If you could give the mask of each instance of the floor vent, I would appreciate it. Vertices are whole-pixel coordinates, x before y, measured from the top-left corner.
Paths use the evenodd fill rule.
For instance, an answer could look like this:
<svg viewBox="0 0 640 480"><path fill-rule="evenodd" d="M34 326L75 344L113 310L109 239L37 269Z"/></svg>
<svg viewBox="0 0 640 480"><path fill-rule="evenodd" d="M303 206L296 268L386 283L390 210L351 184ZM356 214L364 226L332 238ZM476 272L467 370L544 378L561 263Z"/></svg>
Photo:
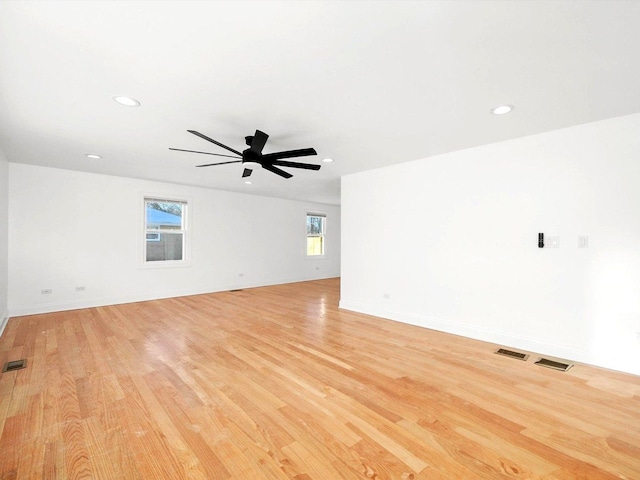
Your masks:
<svg viewBox="0 0 640 480"><path fill-rule="evenodd" d="M545 358L541 358L534 364L542 366L549 368L565 372L570 369L574 365L561 362L550 360Z"/></svg>
<svg viewBox="0 0 640 480"><path fill-rule="evenodd" d="M26 359L22 359L20 360L7 362L4 366L2 370L2 373L9 372L14 370L18 370L26 367L26 363L27 363Z"/></svg>
<svg viewBox="0 0 640 480"><path fill-rule="evenodd" d="M528 359L529 355L523 353L510 350L502 348L501 348L494 352L494 353L525 361Z"/></svg>

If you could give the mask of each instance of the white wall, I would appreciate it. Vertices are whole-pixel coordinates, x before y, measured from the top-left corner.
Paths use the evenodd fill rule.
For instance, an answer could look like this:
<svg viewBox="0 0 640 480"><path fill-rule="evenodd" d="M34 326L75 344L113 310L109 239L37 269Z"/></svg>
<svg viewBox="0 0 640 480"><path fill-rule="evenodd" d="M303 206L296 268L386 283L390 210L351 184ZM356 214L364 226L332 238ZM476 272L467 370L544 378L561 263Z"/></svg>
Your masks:
<svg viewBox="0 0 640 480"><path fill-rule="evenodd" d="M0 336L8 319L8 163L3 153L0 149Z"/></svg>
<svg viewBox="0 0 640 480"><path fill-rule="evenodd" d="M339 276L340 262L340 207L292 201L169 184L9 163L9 313L19 315L133 301ZM141 268L142 248L142 199L145 194L190 200L191 266L157 269ZM304 255L306 209L327 213L327 258L322 260L307 260ZM52 294L42 295L41 289L52 289ZM76 292L76 286L86 286L86 291Z"/></svg>
<svg viewBox="0 0 640 480"><path fill-rule="evenodd" d="M448 154L344 177L342 181L342 276L341 307L536 352L628 372L640 374L640 115L632 115ZM537 232L560 235L560 248L537 248ZM577 235L589 235L589 248L577 249Z"/></svg>

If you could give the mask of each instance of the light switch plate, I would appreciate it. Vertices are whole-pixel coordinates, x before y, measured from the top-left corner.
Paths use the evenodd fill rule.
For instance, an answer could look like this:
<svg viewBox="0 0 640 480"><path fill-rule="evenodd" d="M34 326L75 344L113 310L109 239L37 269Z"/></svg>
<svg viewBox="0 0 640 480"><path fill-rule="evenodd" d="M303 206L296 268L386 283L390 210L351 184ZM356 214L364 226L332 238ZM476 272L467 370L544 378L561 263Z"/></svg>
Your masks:
<svg viewBox="0 0 640 480"><path fill-rule="evenodd" d="M589 237L586 235L579 235L578 238L578 248L588 248L589 244Z"/></svg>

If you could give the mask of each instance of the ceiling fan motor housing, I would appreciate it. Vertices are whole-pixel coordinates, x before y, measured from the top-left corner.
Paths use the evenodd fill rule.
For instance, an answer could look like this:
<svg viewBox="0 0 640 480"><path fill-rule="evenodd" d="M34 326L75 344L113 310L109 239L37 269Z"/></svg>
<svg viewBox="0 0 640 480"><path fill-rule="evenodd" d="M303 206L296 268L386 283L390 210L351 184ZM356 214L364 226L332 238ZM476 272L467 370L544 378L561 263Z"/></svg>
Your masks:
<svg viewBox="0 0 640 480"><path fill-rule="evenodd" d="M263 166L260 160L261 154L249 148L242 152L242 163L243 167L252 169ZM248 139L253 139L253 137L245 137Z"/></svg>

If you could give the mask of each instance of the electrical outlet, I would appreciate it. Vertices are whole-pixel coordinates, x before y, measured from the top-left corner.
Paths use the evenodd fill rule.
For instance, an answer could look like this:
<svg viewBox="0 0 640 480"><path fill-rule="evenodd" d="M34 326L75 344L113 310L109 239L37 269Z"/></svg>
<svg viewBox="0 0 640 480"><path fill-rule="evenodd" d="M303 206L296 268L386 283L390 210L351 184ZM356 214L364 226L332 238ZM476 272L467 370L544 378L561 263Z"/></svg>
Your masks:
<svg viewBox="0 0 640 480"><path fill-rule="evenodd" d="M243 277L244 275L244 273L239 273L239 275L238 273L239 277Z"/></svg>
<svg viewBox="0 0 640 480"><path fill-rule="evenodd" d="M41 292L41 294L52 294L52 289L42 289Z"/></svg>
<svg viewBox="0 0 640 480"><path fill-rule="evenodd" d="M78 292L85 291L86 289L86 287L84 286L77 286L76 288L75 286L75 291Z"/></svg>

